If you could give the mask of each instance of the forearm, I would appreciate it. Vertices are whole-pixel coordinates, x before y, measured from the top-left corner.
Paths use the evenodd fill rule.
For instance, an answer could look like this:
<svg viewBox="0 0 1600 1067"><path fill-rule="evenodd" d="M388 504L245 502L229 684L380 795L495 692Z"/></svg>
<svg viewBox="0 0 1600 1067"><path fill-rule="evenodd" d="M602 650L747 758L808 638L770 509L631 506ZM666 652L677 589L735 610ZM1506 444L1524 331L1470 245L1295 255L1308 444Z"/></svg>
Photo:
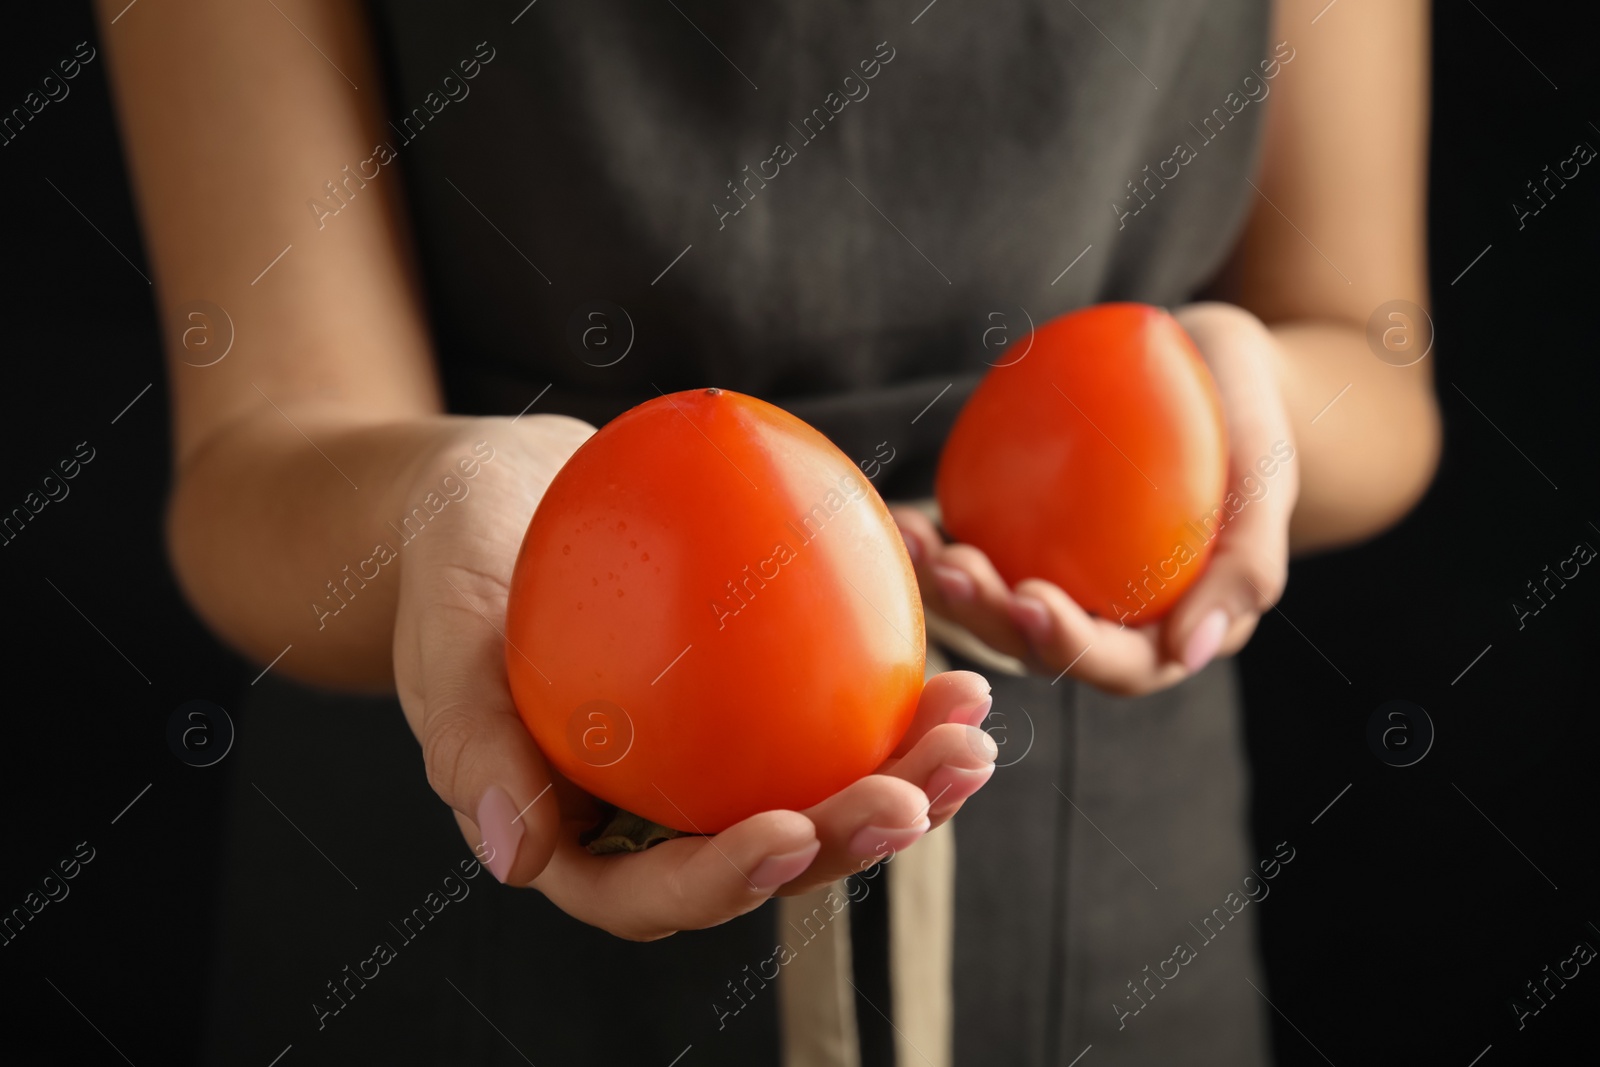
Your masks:
<svg viewBox="0 0 1600 1067"><path fill-rule="evenodd" d="M401 567L408 544L432 523L459 518L447 513L469 493L494 446L472 447L487 436L478 420L433 415L380 423L355 421L345 408L306 403L277 410L264 402L257 413L230 425L198 448L179 471L168 509L168 545L174 568L190 603L215 631L245 654L264 665L293 644L275 670L313 683L382 690L392 686L391 646Z"/></svg>
<svg viewBox="0 0 1600 1067"><path fill-rule="evenodd" d="M1278 381L1296 433L1295 447L1300 476L1299 499L1290 523L1291 547L1296 553L1335 547L1371 537L1397 522L1423 495L1437 466L1441 443L1440 416L1431 381L1430 356L1408 367L1398 367L1377 359L1367 346L1364 330L1355 324L1324 322L1285 322L1270 327Z"/></svg>
<svg viewBox="0 0 1600 1067"><path fill-rule="evenodd" d="M453 441L464 421L445 419L396 176L361 178L352 167L386 137L381 68L362 4L343 0L279 0L269 5L186 0L141 7L124 19L122 2L99 5L108 63L167 348L177 471L168 517L168 540L175 571L193 606L222 637L263 665L294 645L273 670L328 684L374 687L393 684L389 664L398 583L397 563L363 565L388 538L404 553L388 522L401 525L426 465L471 455L471 441ZM354 200L327 226L315 207L335 187ZM202 296L211 310L196 312L193 298Z"/></svg>

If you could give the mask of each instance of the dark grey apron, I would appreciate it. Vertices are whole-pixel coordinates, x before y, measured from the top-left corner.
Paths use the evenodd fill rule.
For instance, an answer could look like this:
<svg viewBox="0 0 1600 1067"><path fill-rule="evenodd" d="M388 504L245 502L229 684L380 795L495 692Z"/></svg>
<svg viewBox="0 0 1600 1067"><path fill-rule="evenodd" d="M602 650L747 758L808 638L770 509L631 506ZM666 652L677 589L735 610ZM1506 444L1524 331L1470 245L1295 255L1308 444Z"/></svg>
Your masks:
<svg viewBox="0 0 1600 1067"><path fill-rule="evenodd" d="M658 392L712 383L772 399L814 423L864 465L883 458L873 482L890 499L927 496L939 446L970 388L1027 324L1109 298L1175 305L1193 298L1228 254L1250 205L1249 176L1275 63L1265 0L1078 0L1074 3L879 2L731 3L514 2L489 5L378 4L395 161L375 181L404 181L451 407L467 413L566 412L599 423ZM475 880L339 1011L323 1018L341 978L467 854L448 814L427 789L419 756L394 704L320 697L267 680L242 711L212 1061L266 1061L292 1040L296 1062L668 1064L776 1062L776 998L760 998L720 1029L715 1006L745 965L771 956L770 908L718 928L640 947L570 921L540 898ZM1025 707L1034 747L967 805L957 825L956 1063L1065 1066L1092 1044L1084 1063L1263 1064L1266 1056L1252 904L1207 942L1196 929L1259 860L1246 836L1247 780L1233 667L1225 663L1162 695L1128 702L1050 679L993 678L1012 745ZM1145 983L1183 940L1196 951L1175 980ZM262 797L282 807L361 889L352 888ZM337 227L331 198L308 214Z"/></svg>

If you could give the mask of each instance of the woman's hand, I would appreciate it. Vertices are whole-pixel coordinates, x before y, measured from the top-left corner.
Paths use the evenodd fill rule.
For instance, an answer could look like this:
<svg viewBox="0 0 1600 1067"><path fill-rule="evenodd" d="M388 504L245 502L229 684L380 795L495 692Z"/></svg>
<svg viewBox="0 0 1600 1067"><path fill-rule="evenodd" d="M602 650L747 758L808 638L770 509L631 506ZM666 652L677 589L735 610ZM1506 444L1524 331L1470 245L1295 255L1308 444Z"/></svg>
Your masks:
<svg viewBox="0 0 1600 1067"><path fill-rule="evenodd" d="M929 518L910 508L893 508L913 560L927 609L962 625L991 647L1050 675L1064 673L1117 694L1136 695L1167 687L1200 670L1217 654L1233 654L1247 642L1259 619L1280 597L1287 578L1290 518L1298 495L1298 473L1295 461L1277 462L1271 478L1256 467L1261 458L1278 459L1273 446L1294 448L1294 437L1276 378L1277 341L1255 315L1228 304L1201 303L1186 306L1175 313L1210 366L1221 395L1231 445L1227 492L1245 504L1224 524L1204 574L1162 621L1130 626L1089 614L1054 584L1030 577L1009 588L982 551L970 545L946 544ZM1216 504L1228 515L1227 496Z"/></svg>
<svg viewBox="0 0 1600 1067"><path fill-rule="evenodd" d="M926 684L916 718L896 754L876 772L805 811L770 811L753 816L713 837L683 836L637 854L593 856L577 840L597 820L595 801L550 769L514 708L504 666L503 622L512 567L527 524L551 477L594 429L573 419L532 416L518 422L476 419L470 431L495 448L464 496L401 550L400 592L394 636L395 681L408 722L420 741L429 782L452 809L470 846L501 882L537 887L568 914L625 938L647 940L720 923L758 906L775 893L800 892L859 870L863 861L901 850L952 815L992 774L995 746L977 725L989 712L988 684L968 671L937 676ZM419 465L412 494L420 502L470 445L460 444Z"/></svg>
<svg viewBox="0 0 1600 1067"><path fill-rule="evenodd" d="M976 726L989 712L988 686L979 675L964 671L939 674L925 685L916 718L896 754L874 773L804 811L768 811L753 816L712 837L684 836L660 844L638 854L595 857L577 843L577 835L596 821L592 801L573 790L562 797L563 820L548 864L532 884L572 916L630 940L654 940L680 930L711 927L752 910L772 896L799 893L849 875L914 844L926 831L947 821L991 776L997 750L990 736Z"/></svg>

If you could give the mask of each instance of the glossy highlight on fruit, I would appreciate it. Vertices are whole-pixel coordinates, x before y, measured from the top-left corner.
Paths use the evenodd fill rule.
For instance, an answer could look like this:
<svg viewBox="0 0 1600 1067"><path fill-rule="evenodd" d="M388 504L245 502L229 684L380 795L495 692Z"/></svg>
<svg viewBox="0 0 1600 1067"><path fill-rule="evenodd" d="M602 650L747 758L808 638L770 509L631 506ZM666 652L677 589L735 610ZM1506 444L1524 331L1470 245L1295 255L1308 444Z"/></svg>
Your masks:
<svg viewBox="0 0 1600 1067"><path fill-rule="evenodd" d="M1016 341L981 382L959 416L942 453L936 487L944 527L952 537L982 549L1008 583L1039 577L1054 582L1088 612L1138 626L1160 620L1203 572L1221 524L1228 458L1226 427L1215 382L1190 338L1167 311L1135 302L1097 305L1056 318Z"/></svg>
<svg viewBox="0 0 1600 1067"><path fill-rule="evenodd" d="M516 708L552 765L584 790L631 813L684 832L714 833L763 810L807 808L875 770L901 740L914 715L924 676L924 624L915 578L897 527L867 477L820 432L771 404L727 390L701 389L661 396L628 411L597 431L555 476L532 519L515 566L508 605L506 661Z"/></svg>

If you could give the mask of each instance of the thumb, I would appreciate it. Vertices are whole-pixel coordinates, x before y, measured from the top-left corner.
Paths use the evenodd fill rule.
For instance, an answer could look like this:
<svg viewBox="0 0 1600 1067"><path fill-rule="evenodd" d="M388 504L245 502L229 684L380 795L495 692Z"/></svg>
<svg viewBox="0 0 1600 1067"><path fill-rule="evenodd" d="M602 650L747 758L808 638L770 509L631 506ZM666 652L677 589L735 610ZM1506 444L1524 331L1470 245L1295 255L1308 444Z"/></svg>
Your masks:
<svg viewBox="0 0 1600 1067"><path fill-rule="evenodd" d="M457 814L457 821L476 857L502 883L525 886L543 871L553 852L561 825L552 771L515 710L506 676L504 638L490 620L504 617L504 595L485 597L441 575L445 584L417 621L415 646L402 650L402 634L397 630L396 679L408 675L412 684L402 686L402 703L420 744L429 784Z"/></svg>

